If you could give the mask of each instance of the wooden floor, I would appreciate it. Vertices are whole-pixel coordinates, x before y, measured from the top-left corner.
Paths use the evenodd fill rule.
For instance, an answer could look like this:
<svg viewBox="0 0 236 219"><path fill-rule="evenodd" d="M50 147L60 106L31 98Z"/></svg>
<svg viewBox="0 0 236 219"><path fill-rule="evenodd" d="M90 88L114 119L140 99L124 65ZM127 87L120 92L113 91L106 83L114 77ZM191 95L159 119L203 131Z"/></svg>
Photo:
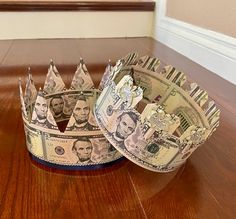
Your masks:
<svg viewBox="0 0 236 219"><path fill-rule="evenodd" d="M78 218L133 218L225 218L235 218L236 210L236 86L226 81L163 45L150 38L137 38L119 39L90 39L50 40L18 40L0 41L0 164L0 218L61 218L65 219ZM145 170L126 160L104 170L88 171L66 172L43 168L31 161L26 148L17 87L17 78L26 76L27 68L30 64L37 87L42 86L44 81L50 59L52 58L60 71L63 79L69 84L80 58L83 57L94 80L98 83L109 58L114 62L129 51L136 51L143 55L147 54L157 56L164 62L175 66L186 73L189 79L196 82L209 92L210 96L215 99L222 112L220 126L211 139L198 149L182 168L172 173L160 174Z"/></svg>

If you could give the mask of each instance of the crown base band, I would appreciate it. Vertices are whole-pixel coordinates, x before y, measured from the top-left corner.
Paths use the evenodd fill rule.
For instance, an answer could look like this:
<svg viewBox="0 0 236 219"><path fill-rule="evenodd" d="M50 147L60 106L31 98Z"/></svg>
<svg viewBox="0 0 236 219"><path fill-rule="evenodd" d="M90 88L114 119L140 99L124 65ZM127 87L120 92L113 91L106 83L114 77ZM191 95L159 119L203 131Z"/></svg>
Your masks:
<svg viewBox="0 0 236 219"><path fill-rule="evenodd" d="M126 160L126 158L125 157L121 157L116 160L106 163L100 164L96 164L83 166L79 165L69 165L57 164L41 159L29 152L29 155L32 160L37 163L42 165L47 168L52 168L60 170L74 170L72 171L81 170L95 170L107 168L119 163L124 160Z"/></svg>

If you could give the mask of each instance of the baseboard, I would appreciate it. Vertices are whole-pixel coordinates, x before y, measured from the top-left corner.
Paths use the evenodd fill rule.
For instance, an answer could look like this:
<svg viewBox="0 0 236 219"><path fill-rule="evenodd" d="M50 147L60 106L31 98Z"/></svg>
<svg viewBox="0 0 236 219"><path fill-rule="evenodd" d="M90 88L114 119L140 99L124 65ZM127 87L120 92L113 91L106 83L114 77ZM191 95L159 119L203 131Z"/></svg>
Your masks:
<svg viewBox="0 0 236 219"><path fill-rule="evenodd" d="M229 81L236 84L236 39L216 32L205 29L174 19L165 16L162 10L159 15L158 20L155 36L156 39L173 49L182 54L220 76ZM159 7L159 12L161 9Z"/></svg>

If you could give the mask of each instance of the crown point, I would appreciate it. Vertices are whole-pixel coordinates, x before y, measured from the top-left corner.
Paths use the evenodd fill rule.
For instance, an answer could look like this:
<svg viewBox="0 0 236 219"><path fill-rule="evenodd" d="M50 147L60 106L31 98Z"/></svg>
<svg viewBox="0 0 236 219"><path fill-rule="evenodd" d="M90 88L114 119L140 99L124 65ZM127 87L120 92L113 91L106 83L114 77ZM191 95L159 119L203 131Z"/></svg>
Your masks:
<svg viewBox="0 0 236 219"><path fill-rule="evenodd" d="M28 67L28 71L27 72L29 80L30 78L31 80L31 69L32 68Z"/></svg>
<svg viewBox="0 0 236 219"><path fill-rule="evenodd" d="M54 66L52 65L54 65L53 59L50 59L50 65Z"/></svg>
<svg viewBox="0 0 236 219"><path fill-rule="evenodd" d="M84 61L82 57L80 59L80 63L83 64L84 64Z"/></svg>

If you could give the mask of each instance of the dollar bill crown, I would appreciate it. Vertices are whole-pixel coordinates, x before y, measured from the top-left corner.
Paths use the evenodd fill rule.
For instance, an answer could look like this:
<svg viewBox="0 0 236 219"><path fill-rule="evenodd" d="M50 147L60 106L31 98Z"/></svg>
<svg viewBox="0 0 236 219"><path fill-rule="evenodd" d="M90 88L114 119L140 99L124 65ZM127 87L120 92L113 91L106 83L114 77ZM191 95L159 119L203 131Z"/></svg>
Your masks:
<svg viewBox="0 0 236 219"><path fill-rule="evenodd" d="M159 59L147 56L139 58L136 53L132 53L117 62L110 74L101 94L96 102L94 111L99 126L106 137L115 148L126 157L135 163L147 169L160 172L164 172L173 170L182 165L191 154L202 144L209 138L219 125L220 110L216 106L215 102L209 99L207 92L203 90L195 83L188 82L185 74L172 66L161 63Z"/></svg>
<svg viewBox="0 0 236 219"><path fill-rule="evenodd" d="M20 78L19 82L20 100L25 131L27 148L34 159L44 164L70 169L96 168L101 165L105 165L117 160L123 156L116 151L103 135L97 124L93 114L93 106L101 90L94 89L94 84L83 60L81 59L73 78L69 89L67 89L56 67L51 60L45 82L42 89L37 90L34 83L30 69L28 69L28 75L25 88L23 93L22 82ZM110 71L110 63L105 71Z"/></svg>

